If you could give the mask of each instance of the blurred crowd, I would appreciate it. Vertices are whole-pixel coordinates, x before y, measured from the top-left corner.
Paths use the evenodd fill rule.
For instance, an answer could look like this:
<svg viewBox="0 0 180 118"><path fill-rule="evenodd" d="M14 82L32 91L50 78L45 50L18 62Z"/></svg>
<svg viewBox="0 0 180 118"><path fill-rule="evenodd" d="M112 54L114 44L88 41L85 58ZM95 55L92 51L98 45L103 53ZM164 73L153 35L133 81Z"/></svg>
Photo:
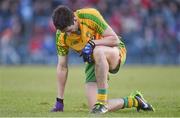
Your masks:
<svg viewBox="0 0 180 118"><path fill-rule="evenodd" d="M22 64L57 64L57 58L55 42L55 29L52 23L51 15L54 8L61 4L67 5L74 10L86 7L93 7L99 10L109 24L114 30L117 34L123 37L123 41L125 42L128 53L127 54L127 64L180 64L180 0L0 0L0 65L7 64L11 64L15 65ZM73 56L73 60L69 61L73 64L78 64L83 62L78 55L71 51L70 52L70 60Z"/></svg>

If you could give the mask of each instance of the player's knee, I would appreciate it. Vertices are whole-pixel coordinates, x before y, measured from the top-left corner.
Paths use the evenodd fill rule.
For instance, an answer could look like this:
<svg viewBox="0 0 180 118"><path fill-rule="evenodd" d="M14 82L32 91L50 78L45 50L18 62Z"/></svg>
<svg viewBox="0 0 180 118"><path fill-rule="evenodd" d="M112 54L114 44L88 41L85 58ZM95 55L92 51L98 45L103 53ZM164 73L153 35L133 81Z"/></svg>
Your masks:
<svg viewBox="0 0 180 118"><path fill-rule="evenodd" d="M96 46L93 51L93 54L96 55L100 55L104 54L104 51L103 46Z"/></svg>
<svg viewBox="0 0 180 118"><path fill-rule="evenodd" d="M93 51L93 55L95 60L102 59L104 56L104 51L102 46L96 46Z"/></svg>

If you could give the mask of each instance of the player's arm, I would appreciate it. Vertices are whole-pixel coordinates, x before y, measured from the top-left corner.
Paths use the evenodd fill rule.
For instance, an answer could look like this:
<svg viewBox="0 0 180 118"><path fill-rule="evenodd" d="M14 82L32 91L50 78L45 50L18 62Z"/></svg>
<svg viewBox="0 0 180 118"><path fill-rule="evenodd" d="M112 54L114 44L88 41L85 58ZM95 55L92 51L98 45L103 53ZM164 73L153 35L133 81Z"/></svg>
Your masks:
<svg viewBox="0 0 180 118"><path fill-rule="evenodd" d="M64 94L65 86L68 74L68 56L66 55L64 56L58 56L57 72L57 76L58 86L58 97L62 99L64 98Z"/></svg>
<svg viewBox="0 0 180 118"><path fill-rule="evenodd" d="M87 43L85 47L84 49L83 47L82 53L84 62L89 62L89 63L93 62L93 58L92 56L93 50L95 47L96 46L102 46L100 45L104 46L108 46L111 47L118 46L118 45L120 41L118 38L118 37L112 29L108 26L106 30L104 31L102 35L104 37L100 40L93 40L92 42L92 40Z"/></svg>
<svg viewBox="0 0 180 118"><path fill-rule="evenodd" d="M57 83L58 89L58 96L56 97L63 99L64 97L64 92L67 78L68 74L68 47L64 44L63 40L64 42L64 35L62 34L61 33L59 30L57 30L56 35L56 44L58 57L57 72L57 81L58 85Z"/></svg>
<svg viewBox="0 0 180 118"><path fill-rule="evenodd" d="M83 55L84 62L89 62L89 63L93 62L92 56L93 50L95 47L96 46L109 46L111 47L118 46L118 45L120 41L118 38L118 37L114 31L112 29L106 22L99 12L95 9L91 9L92 14L87 14L89 13L82 15L84 14L79 14L79 17L84 18L86 18L90 20L92 25L91 26L93 27L90 27L96 31L96 32L102 36L102 39L100 40L90 40L85 46L82 51L82 55Z"/></svg>
<svg viewBox="0 0 180 118"><path fill-rule="evenodd" d="M92 17L94 18L90 18L93 22L93 27L97 33L98 33L102 36L102 40L95 40L93 41L97 47L98 46L100 45L107 46L111 46L109 47L117 46L120 41L119 41L118 37L111 27L110 27L104 19L102 15L100 14L98 10L94 9L92 9L93 13L92 11L91 17Z"/></svg>
<svg viewBox="0 0 180 118"><path fill-rule="evenodd" d="M114 32L110 26L109 25L103 33L102 34L102 38L103 36L102 40L94 40L95 45L98 46L102 45L107 46L114 47L112 46L117 46L119 42L120 42L118 37L115 32Z"/></svg>

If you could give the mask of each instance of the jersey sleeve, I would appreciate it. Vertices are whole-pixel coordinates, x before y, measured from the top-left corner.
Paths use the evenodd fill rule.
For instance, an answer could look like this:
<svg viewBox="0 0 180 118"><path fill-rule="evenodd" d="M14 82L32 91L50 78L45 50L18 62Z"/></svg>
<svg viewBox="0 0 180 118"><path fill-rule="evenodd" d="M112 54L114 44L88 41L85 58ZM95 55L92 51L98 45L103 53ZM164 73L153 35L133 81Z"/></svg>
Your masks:
<svg viewBox="0 0 180 118"><path fill-rule="evenodd" d="M101 34L107 29L108 25L107 23L99 12L99 11L93 8L88 8L90 9L87 9L83 11L78 13L79 18L85 19L87 20L88 18L88 23L86 24L88 24L100 34Z"/></svg>
<svg viewBox="0 0 180 118"><path fill-rule="evenodd" d="M69 47L65 44L64 40L66 39L66 36L58 30L56 32L56 42L57 54L61 56L63 56L67 55L69 51Z"/></svg>

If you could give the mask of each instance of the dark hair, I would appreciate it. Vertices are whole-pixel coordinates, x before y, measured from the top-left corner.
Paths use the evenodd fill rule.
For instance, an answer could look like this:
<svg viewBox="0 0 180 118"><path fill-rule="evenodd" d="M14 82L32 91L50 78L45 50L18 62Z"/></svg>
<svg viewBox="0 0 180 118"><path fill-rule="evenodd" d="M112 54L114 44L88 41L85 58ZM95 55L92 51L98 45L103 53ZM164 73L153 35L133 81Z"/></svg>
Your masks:
<svg viewBox="0 0 180 118"><path fill-rule="evenodd" d="M57 29L62 30L68 26L72 25L74 22L73 23L74 19L73 11L69 8L68 7L63 5L59 5L53 12L52 19L53 19L53 23L56 28Z"/></svg>

